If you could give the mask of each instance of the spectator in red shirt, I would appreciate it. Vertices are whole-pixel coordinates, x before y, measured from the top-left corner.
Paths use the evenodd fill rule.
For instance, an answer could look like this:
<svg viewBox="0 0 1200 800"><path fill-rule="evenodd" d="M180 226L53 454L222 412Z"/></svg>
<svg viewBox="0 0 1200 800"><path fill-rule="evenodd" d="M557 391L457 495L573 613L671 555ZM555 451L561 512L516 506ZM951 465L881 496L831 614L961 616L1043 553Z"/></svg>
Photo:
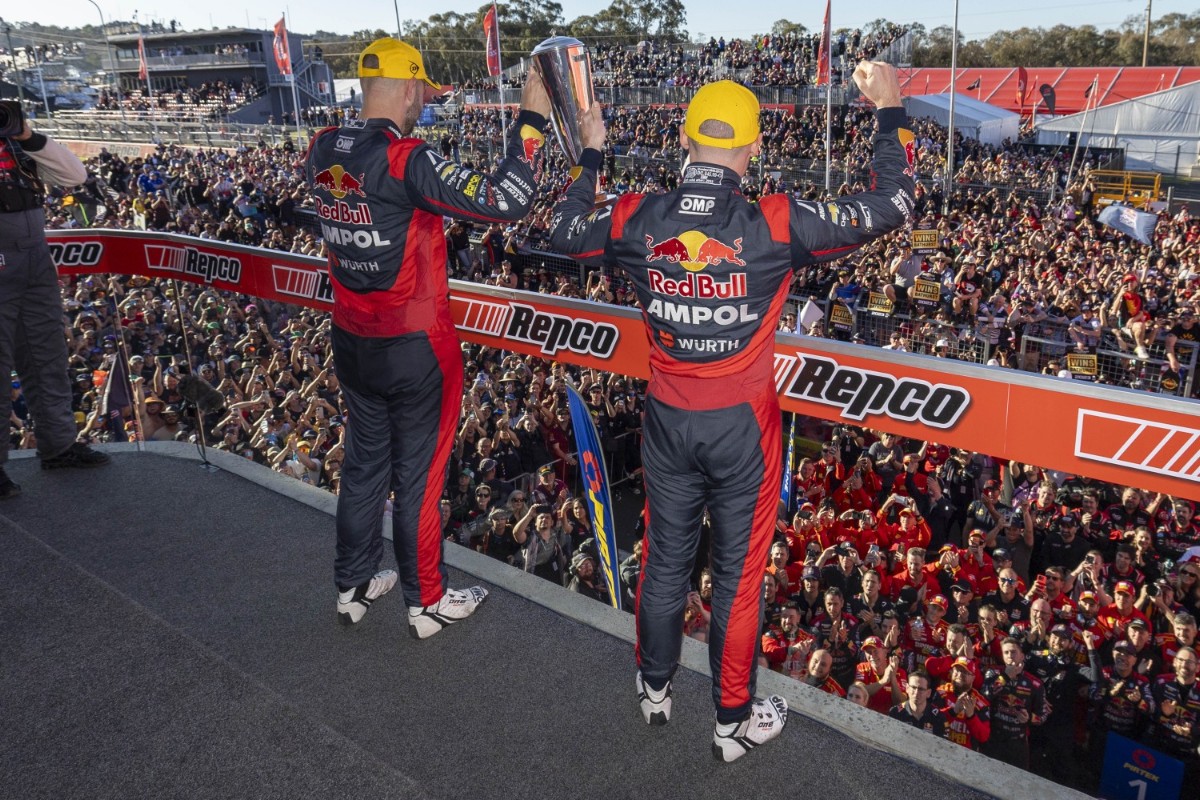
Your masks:
<svg viewBox="0 0 1200 800"><path fill-rule="evenodd" d="M901 667L899 653L890 654L879 637L871 636L862 641L861 650L864 659L856 666L856 680L865 685L869 699L866 706L881 713L887 713L890 708L902 702L904 697L902 686L907 681L907 675Z"/></svg>
<svg viewBox="0 0 1200 800"><path fill-rule="evenodd" d="M1150 358L1146 345L1146 327L1151 318L1145 307L1145 300L1139 289L1139 278L1131 272L1122 279L1123 291L1116 295L1108 311L1110 318L1115 318L1117 323L1114 327L1134 340L1135 354L1140 359ZM1117 337L1123 351L1128 349L1124 339Z"/></svg>
<svg viewBox="0 0 1200 800"><path fill-rule="evenodd" d="M988 701L974 689L974 670L970 659L958 658L952 667L950 681L940 686L936 700L947 719L946 739L975 751L990 738L991 730Z"/></svg>
<svg viewBox="0 0 1200 800"><path fill-rule="evenodd" d="M906 587L912 587L916 592L918 598L923 600L925 596L935 594L938 590L937 582L925 573L925 552L923 548L915 547L905 551L905 568L891 576L887 588L889 599L894 601L899 598L901 590Z"/></svg>
<svg viewBox="0 0 1200 800"><path fill-rule="evenodd" d="M801 626L801 613L798 605L794 601L785 604L781 613L779 626L768 631L762 638L762 654L771 669L793 678L802 676L815 641L814 637Z"/></svg>
<svg viewBox="0 0 1200 800"><path fill-rule="evenodd" d="M1104 630L1108 639L1114 641L1120 641L1127 638L1127 629L1131 620L1139 619L1149 628L1149 621L1141 611L1136 608L1134 602L1135 590L1133 584L1127 581L1118 581L1114 588L1113 603L1100 609L1097 615L1097 621Z"/></svg>

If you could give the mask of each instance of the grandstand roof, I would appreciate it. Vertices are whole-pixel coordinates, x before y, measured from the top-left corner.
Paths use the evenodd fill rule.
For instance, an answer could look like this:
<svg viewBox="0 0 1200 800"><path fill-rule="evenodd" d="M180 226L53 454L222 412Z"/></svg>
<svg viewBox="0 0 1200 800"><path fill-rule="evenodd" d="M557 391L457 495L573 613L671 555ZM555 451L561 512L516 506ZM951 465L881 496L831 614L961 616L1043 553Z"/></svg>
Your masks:
<svg viewBox="0 0 1200 800"><path fill-rule="evenodd" d="M1038 89L1043 83L1052 86L1056 94L1056 114L1070 114L1083 110L1085 103L1084 93L1094 80L1098 80L1098 106L1104 106L1200 80L1200 67L1027 67L1028 81L1023 109L1017 98L1018 68L961 68L957 70L956 89L983 102L1016 112L1030 113L1036 101L1038 115L1048 113ZM901 71L902 93L906 95L924 95L948 92L950 88L950 68L916 68ZM969 92L965 89L978 79L980 83L979 89Z"/></svg>
<svg viewBox="0 0 1200 800"><path fill-rule="evenodd" d="M240 41L248 37L260 37L266 33L264 30L238 27L229 28L171 32L167 31L144 34L144 40L148 42L186 40L208 40L214 37L236 37L235 41ZM110 36L109 41L113 43L136 43L139 38L139 34L119 34Z"/></svg>

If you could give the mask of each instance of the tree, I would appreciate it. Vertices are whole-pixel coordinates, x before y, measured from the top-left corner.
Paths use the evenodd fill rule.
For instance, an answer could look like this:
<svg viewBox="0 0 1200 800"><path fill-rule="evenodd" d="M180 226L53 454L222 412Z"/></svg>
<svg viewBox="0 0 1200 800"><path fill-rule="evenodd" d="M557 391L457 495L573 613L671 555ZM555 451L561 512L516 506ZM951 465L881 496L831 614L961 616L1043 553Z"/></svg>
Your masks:
<svg viewBox="0 0 1200 800"><path fill-rule="evenodd" d="M795 23L785 19L780 19L773 24L770 32L773 37L782 37L792 35L799 37L808 33L808 29L803 24Z"/></svg>

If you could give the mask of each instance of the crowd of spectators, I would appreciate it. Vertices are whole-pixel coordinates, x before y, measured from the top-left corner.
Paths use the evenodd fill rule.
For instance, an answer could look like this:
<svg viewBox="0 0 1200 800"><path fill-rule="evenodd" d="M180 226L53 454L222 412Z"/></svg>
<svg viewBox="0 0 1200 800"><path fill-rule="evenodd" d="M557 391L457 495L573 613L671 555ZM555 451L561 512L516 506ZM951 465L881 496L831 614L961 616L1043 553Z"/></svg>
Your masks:
<svg viewBox="0 0 1200 800"><path fill-rule="evenodd" d="M808 434L821 447L798 465L794 509L781 510L776 545L762 580L769 612L762 652L771 668L900 717L1020 765L1022 735L1033 737L1035 753L1073 745L1077 757L1026 764L1065 783L1091 787L1104 730L1117 730L1178 754L1188 735L1194 764L1200 710L1193 702L1199 565L1182 557L1200 544L1191 502L1039 469L876 431L811 423ZM329 491L339 490L344 415L325 314L184 283L115 275L64 279L64 320L81 435L91 441L195 439L200 426L208 443ZM860 304L868 291L888 293L903 307L915 268L943 285L943 307L896 330L887 347L962 356L975 338L991 343L999 366L1018 366L1016 343L1039 326L1062 329L1062 350L1094 348L1100 335L1114 337L1132 364L1147 362L1140 350L1194 341L1199 223L1184 213L1162 216L1151 248L1099 226L1086 177L1055 206L1010 190L961 187L945 219L937 183L919 186L917 218L938 228L938 253L914 258L904 236L890 236L827 268L800 271L793 290ZM589 522L582 504L564 391L570 383L590 401L614 484L639 492L638 432L645 385L632 378L464 344L466 390L442 512L446 538L599 599L607 598ZM164 145L144 160L104 153L87 163L96 180L76 192L48 198L48 227L143 227L321 257L324 244L300 214L310 202L295 148L289 143L224 152ZM621 275L577 274L519 266L521 254L537 244L568 174L560 155L547 160L537 207L520 225L471 231L458 222L446 231L453 276L524 290L630 305L636 302ZM1065 171L1064 154L1035 158L1014 147L991 152L964 141L959 162L971 178L1040 181ZM678 111L617 109L611 127L614 146L666 150L677 137ZM482 143L500 123L496 112L467 112L455 137L437 133L438 147L488 167ZM603 181L606 191L660 191L674 186L675 167L627 168L609 156ZM823 135L818 113L805 111L793 118L769 117L764 127L775 149ZM225 410L197 418L183 404L178 381L189 373L207 379L226 398ZM837 140L859 171L866 167L870 126L858 111L849 111ZM709 598L703 547L685 622L689 634L703 638ZM764 171L747 179L746 193L790 192L808 202L824 199L813 186L788 183ZM918 125L918 170L934 170L945 149L944 132ZM33 448L36 438L19 385L14 385L14 445ZM637 580L637 551L620 569L625 599ZM1013 687L1022 687L1027 716L1013 703ZM788 311L779 327L795 330L795 313Z"/></svg>
<svg viewBox="0 0 1200 800"><path fill-rule="evenodd" d="M239 84L220 80L201 83L195 86L183 85L151 91L142 86L115 93L107 87L101 89L95 107L99 111L123 111L136 114L148 114L152 112L205 119L224 119L233 111L252 102L262 94L263 88L246 75Z"/></svg>

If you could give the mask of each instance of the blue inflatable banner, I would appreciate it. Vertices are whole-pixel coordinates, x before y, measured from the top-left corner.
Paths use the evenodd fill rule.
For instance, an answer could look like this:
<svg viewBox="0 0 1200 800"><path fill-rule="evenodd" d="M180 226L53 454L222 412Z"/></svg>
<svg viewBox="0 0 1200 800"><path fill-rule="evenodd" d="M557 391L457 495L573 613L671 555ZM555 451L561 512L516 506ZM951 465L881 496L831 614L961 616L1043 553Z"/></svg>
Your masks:
<svg viewBox="0 0 1200 800"><path fill-rule="evenodd" d="M621 609L621 588L619 584L619 557L617 547L608 476L599 435L585 401L574 389L568 386L569 405L579 458L584 493L600 557L599 567L603 573L609 590L610 602L614 608Z"/></svg>

